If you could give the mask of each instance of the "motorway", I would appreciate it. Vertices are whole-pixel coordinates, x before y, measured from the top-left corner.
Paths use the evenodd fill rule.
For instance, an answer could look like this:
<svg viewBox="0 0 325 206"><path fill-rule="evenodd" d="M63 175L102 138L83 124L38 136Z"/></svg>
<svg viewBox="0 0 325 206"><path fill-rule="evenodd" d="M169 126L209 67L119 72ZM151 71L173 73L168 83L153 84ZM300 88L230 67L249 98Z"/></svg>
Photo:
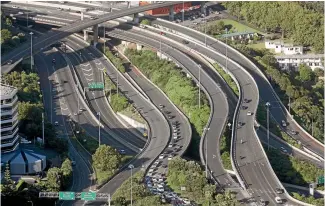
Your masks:
<svg viewBox="0 0 325 206"><path fill-rule="evenodd" d="M109 106L105 96L104 91L86 91L87 99L93 110L95 115L99 112L101 116L101 120L107 133L116 141L118 141L126 147L128 147L137 153L145 144L146 140L136 129L130 128L124 128L124 127L115 116L112 110ZM72 37L65 38L65 43L71 47L75 52L68 53L67 56L75 66L76 72L78 76L83 88L87 87L88 83L95 82L103 82L103 72L109 65L105 59L97 52L95 52L96 50L82 41ZM116 82L116 73L111 70L111 76L115 75L114 79ZM123 85L124 82L120 81L119 84ZM126 90L126 93L130 91L131 92L133 90Z"/></svg>
<svg viewBox="0 0 325 206"><path fill-rule="evenodd" d="M143 117L147 120L150 126L150 134L151 140L148 145L143 151L132 163L135 167L134 172L138 171L142 168L144 169L148 167L154 159L156 159L168 144L170 136L170 129L166 119L162 115L158 109L153 107L151 103L148 102L141 97L138 92L133 90L131 86L120 75L119 80L119 85L120 91L127 95L127 97L131 99L139 109L141 109ZM99 192L103 192L113 194L118 187L129 177L129 169L125 169L119 173L111 180L101 188L100 188ZM116 76L116 72L112 65L105 60L100 61L104 67L108 72L110 77L114 80ZM77 44L85 50L85 45L79 41L74 38L69 39L66 43L74 48ZM75 67L80 66L80 62L76 61L76 59L71 57L71 61ZM92 53L97 56L101 54L93 49ZM84 63L92 61L88 59ZM74 45L70 44L73 40ZM95 60L101 60L99 57ZM90 47L86 49L92 49Z"/></svg>
<svg viewBox="0 0 325 206"><path fill-rule="evenodd" d="M201 73L201 82L202 86L206 89L208 94L212 100L212 113L211 124L206 126L210 128L206 133L206 138L208 141L208 153L209 169L213 171L218 183L222 187L239 187L225 171L222 165L219 150L215 149L219 147L219 141L223 131L224 126L227 122L228 112L228 107L226 98L221 90L215 82L211 80L207 73L203 70ZM114 30L106 33L110 36L135 42L140 42L154 48L159 49L159 41L153 40L154 38L143 33L139 34L135 29L130 32L124 32L120 30ZM199 74L199 66L192 60L181 52L170 47L164 44L161 49L164 52L176 59L177 62L184 66L186 73L190 72L194 77L195 75L197 81ZM204 141L204 145L206 145Z"/></svg>
<svg viewBox="0 0 325 206"><path fill-rule="evenodd" d="M55 48L51 48L42 52L35 56L35 63L39 73L45 109L47 118L53 123L56 121L60 124L57 128L59 134L63 134L63 138L67 138L69 142L69 155L72 160L76 161L77 166L73 167L73 181L70 189L74 191L89 191L93 183L92 180L92 170L91 163L79 154L81 152L76 150L70 141L69 135L73 132L68 122L73 102L75 103L77 96L73 88L70 87L69 83L64 84L61 80L61 76L69 77L70 70L60 53ZM48 64L54 56L57 60L57 65ZM81 204L78 200L74 204ZM62 203L62 205L66 205L66 203ZM93 131L96 128L92 128ZM87 130L92 131L88 128Z"/></svg>
<svg viewBox="0 0 325 206"><path fill-rule="evenodd" d="M244 71L240 69L230 61L228 61L228 70L233 73L238 80L240 85L242 85L242 92L243 98L250 99L250 102L245 105L249 108L245 111L239 111L239 120L245 124L240 127L236 127L236 140L235 138L236 146L236 158L240 167L240 171L246 183L247 183L248 191L258 202L260 198L269 201L270 204L276 204L274 199L277 195L274 188L281 187L276 176L273 176L273 170L267 165L267 158L264 154L263 149L259 143L254 131L254 120L253 116L247 116L248 109L254 113L257 111L253 111L257 108L257 96L258 90L254 85L253 80L246 75ZM222 57L206 49L202 45L190 43L186 45L186 46L207 56L224 66L226 65L225 59ZM176 39L181 43L181 38L170 35L167 35L167 38ZM243 139L244 144L241 144L241 139ZM279 196L284 199L284 194ZM242 77L248 78L246 80Z"/></svg>
<svg viewBox="0 0 325 206"><path fill-rule="evenodd" d="M87 19L82 21L79 21L69 25L62 27L59 29L54 31L50 31L39 38L36 42L34 40L33 49L33 53L40 52L41 48L45 48L50 45L74 33L82 30L92 26L98 24L114 19L136 13L138 13L156 8L164 7L172 5L179 3L180 2L165 2L158 4L151 4L144 6L139 7L135 7L121 11L114 11L109 14L105 14L98 17L98 19L92 20ZM2 68L2 72L7 73L12 69L12 66L5 64L10 60L12 60L12 64L30 55L30 42L26 42L19 47L4 55L1 60Z"/></svg>
<svg viewBox="0 0 325 206"><path fill-rule="evenodd" d="M319 142L317 142L311 138L293 122L292 117L287 115L284 108L281 105L279 101L275 95L274 91L268 81L262 77L262 76L254 66L247 60L237 53L230 49L227 49L228 57L229 58L238 63L246 69L252 76L259 89L259 93L260 97L263 102L270 102L272 106L271 105L270 113L275 120L280 126L282 120L286 120L287 124L288 124L286 128L281 127L291 136L295 139L299 140L305 146L318 154L324 158L324 146ZM151 24L157 24L166 27L184 34L202 42L203 44L205 41L204 34L195 32L189 29L170 23L163 21L153 20ZM226 47L215 39L210 38L206 38L207 45L211 48L220 53L226 56ZM288 132L292 130L299 132L297 135L292 135ZM245 74L245 76L239 76L239 78L247 78Z"/></svg>

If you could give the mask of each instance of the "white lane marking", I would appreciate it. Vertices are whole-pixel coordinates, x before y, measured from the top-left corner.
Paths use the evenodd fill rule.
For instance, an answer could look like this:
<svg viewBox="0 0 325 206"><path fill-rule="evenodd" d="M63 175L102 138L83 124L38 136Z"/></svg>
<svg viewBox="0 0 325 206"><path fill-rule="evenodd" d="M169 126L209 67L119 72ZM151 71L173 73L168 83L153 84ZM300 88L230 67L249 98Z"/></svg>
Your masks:
<svg viewBox="0 0 325 206"><path fill-rule="evenodd" d="M48 11L46 12L51 13L52 13L54 12Z"/></svg>
<svg viewBox="0 0 325 206"><path fill-rule="evenodd" d="M93 70L90 68L89 69L81 68L83 71L88 71L86 72L91 71Z"/></svg>
<svg viewBox="0 0 325 206"><path fill-rule="evenodd" d="M86 73L82 73L87 76L92 76L94 74L92 73L88 74Z"/></svg>
<svg viewBox="0 0 325 206"><path fill-rule="evenodd" d="M89 66L91 64L87 63L85 64L80 64L83 66Z"/></svg>
<svg viewBox="0 0 325 206"><path fill-rule="evenodd" d="M89 81L93 81L93 78L89 79L85 77L86 80Z"/></svg>

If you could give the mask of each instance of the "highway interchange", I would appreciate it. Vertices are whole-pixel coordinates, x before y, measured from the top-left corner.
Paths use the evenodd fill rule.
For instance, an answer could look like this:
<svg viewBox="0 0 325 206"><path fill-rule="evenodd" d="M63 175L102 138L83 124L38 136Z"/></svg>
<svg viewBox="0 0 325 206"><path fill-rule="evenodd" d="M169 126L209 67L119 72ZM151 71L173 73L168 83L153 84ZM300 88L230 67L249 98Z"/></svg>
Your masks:
<svg viewBox="0 0 325 206"><path fill-rule="evenodd" d="M244 123L244 126L237 126L237 121L233 126L234 136L235 159L240 175L244 180L248 193L257 200L261 198L268 200L271 204L275 204L274 197L279 195L275 193L275 189L282 186L270 166L258 138L265 143L266 135L264 131L254 129L254 116L247 116L248 110L256 114L257 105L260 100L272 102L271 116L280 124L284 118L289 124L285 131L295 130L299 132L295 137L305 146L323 157L324 147L313 140L293 122L291 117L287 116L269 84L251 63L230 49L226 49L229 58L226 64L226 58L218 53L225 55L226 51L225 46L215 40L207 38L208 49L204 45L205 39L203 35L164 21L154 20L154 24L161 25L180 33L184 33L202 43L193 43L192 41L184 47L182 43L183 37L168 34L164 37L159 36L155 29L150 33L128 28L126 32L119 30L112 30L106 33L109 36L140 43L159 50L159 39L163 42L162 51L182 66L183 70L190 73L198 80L200 65L202 66L200 76L203 89L211 99L211 121L202 144L202 151L208 150L208 165L217 183L229 188L238 187L238 185L223 168L218 150L219 139L225 126L232 117L237 100L219 76L212 72L207 63L196 56L201 54L212 59L224 67L227 63L227 68L236 78L240 86L241 94L239 108L243 104L249 107L245 110L239 109L236 119ZM62 96L55 105L67 104L67 109L72 116L78 106L76 103L81 91L77 92L71 72L74 68L82 85L87 85L87 78L98 81L102 81L102 70L107 69L110 78L116 81L117 70L93 47L74 37L67 37L62 41L75 51L69 50L66 54L62 52L43 50L41 54L35 55L36 66L43 65L48 68L48 73L40 72L43 77L41 84L46 102L50 102L54 91L51 82L45 82L50 77L58 80L63 87ZM171 134L171 123L164 112L159 112L159 104L165 105L178 119L182 126L180 130L183 138L187 138L190 133L186 127L187 122L163 95L156 92L151 84L132 71L128 73L149 97L150 102L138 91L118 72L120 88L137 106L141 106L142 114L150 126L150 138L148 144L132 163L138 171L143 165L146 169L159 155L168 144ZM144 139L128 130L114 130L123 127L108 107L103 92L86 92L87 100L91 109L84 111L76 117L76 120L85 131L94 137L98 137L97 132L98 122L89 116L96 116L97 112L101 113L103 127L102 143L125 149L131 154L137 153L136 148L141 148L146 144ZM109 183L102 187L99 191L113 193L118 187L129 175L129 171L125 169L114 177ZM33 46L35 50L43 48L68 35L62 33L54 36L51 31L46 43L42 43L43 37L38 37L38 44ZM283 143L271 138L271 146L278 148L285 145L295 156L311 160L300 153L294 151ZM17 60L29 54L28 44L26 50L17 55L9 54L4 59L4 63L10 59ZM58 62L54 66L36 57L49 54L48 60L55 56ZM73 157L79 162L83 162L83 167L89 167L85 155L80 154L85 158ZM87 177L86 181L75 188L87 188L92 185ZM54 119L60 120L60 126L66 122L55 115ZM66 56L71 65L65 64L66 60L62 55ZM185 144L191 140L181 140L180 144ZM44 105L53 112L53 106ZM249 103L243 103L244 98L249 99ZM285 194L279 196L284 199L288 198ZM113 15L104 19L117 18ZM97 22L86 21L90 25ZM288 203L294 205L289 198ZM55 67L60 68L54 73ZM181 153L185 152L184 146ZM206 149L204 145L209 145Z"/></svg>

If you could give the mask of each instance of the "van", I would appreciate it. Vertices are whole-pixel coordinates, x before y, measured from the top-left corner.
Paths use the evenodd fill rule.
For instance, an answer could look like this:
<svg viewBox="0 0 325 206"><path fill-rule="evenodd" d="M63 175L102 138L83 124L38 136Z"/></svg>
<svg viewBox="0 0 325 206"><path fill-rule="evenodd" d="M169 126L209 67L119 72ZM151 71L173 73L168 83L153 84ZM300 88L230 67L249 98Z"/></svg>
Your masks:
<svg viewBox="0 0 325 206"><path fill-rule="evenodd" d="M275 196L275 199L276 203L280 204L283 203L282 199L281 198L277 196L276 198Z"/></svg>

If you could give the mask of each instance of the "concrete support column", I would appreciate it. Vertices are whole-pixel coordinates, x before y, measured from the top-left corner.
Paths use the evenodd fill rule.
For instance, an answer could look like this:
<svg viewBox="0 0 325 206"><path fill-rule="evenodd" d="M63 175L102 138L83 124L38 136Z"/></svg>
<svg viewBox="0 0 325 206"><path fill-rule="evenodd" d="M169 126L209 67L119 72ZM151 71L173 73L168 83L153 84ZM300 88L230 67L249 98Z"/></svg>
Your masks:
<svg viewBox="0 0 325 206"><path fill-rule="evenodd" d="M169 6L169 19L170 21L174 21L174 6L172 5L173 6Z"/></svg>
<svg viewBox="0 0 325 206"><path fill-rule="evenodd" d="M206 4L205 6L206 2L203 1L199 4L201 4L201 13L206 15Z"/></svg>
<svg viewBox="0 0 325 206"><path fill-rule="evenodd" d="M139 23L139 14L137 13L135 14L134 15L133 22L137 24Z"/></svg>
<svg viewBox="0 0 325 206"><path fill-rule="evenodd" d="M129 1L127 1L127 8L131 8L131 2Z"/></svg>
<svg viewBox="0 0 325 206"><path fill-rule="evenodd" d="M143 50L142 49L142 45L141 44L137 44L137 51Z"/></svg>
<svg viewBox="0 0 325 206"><path fill-rule="evenodd" d="M94 45L95 47L98 41L98 25L94 25L93 28L93 39Z"/></svg>
<svg viewBox="0 0 325 206"><path fill-rule="evenodd" d="M84 19L84 12L81 12L81 21L85 20Z"/></svg>
<svg viewBox="0 0 325 206"><path fill-rule="evenodd" d="M85 28L85 30L83 30L84 34L84 41L87 41L89 36L88 37L88 32Z"/></svg>

